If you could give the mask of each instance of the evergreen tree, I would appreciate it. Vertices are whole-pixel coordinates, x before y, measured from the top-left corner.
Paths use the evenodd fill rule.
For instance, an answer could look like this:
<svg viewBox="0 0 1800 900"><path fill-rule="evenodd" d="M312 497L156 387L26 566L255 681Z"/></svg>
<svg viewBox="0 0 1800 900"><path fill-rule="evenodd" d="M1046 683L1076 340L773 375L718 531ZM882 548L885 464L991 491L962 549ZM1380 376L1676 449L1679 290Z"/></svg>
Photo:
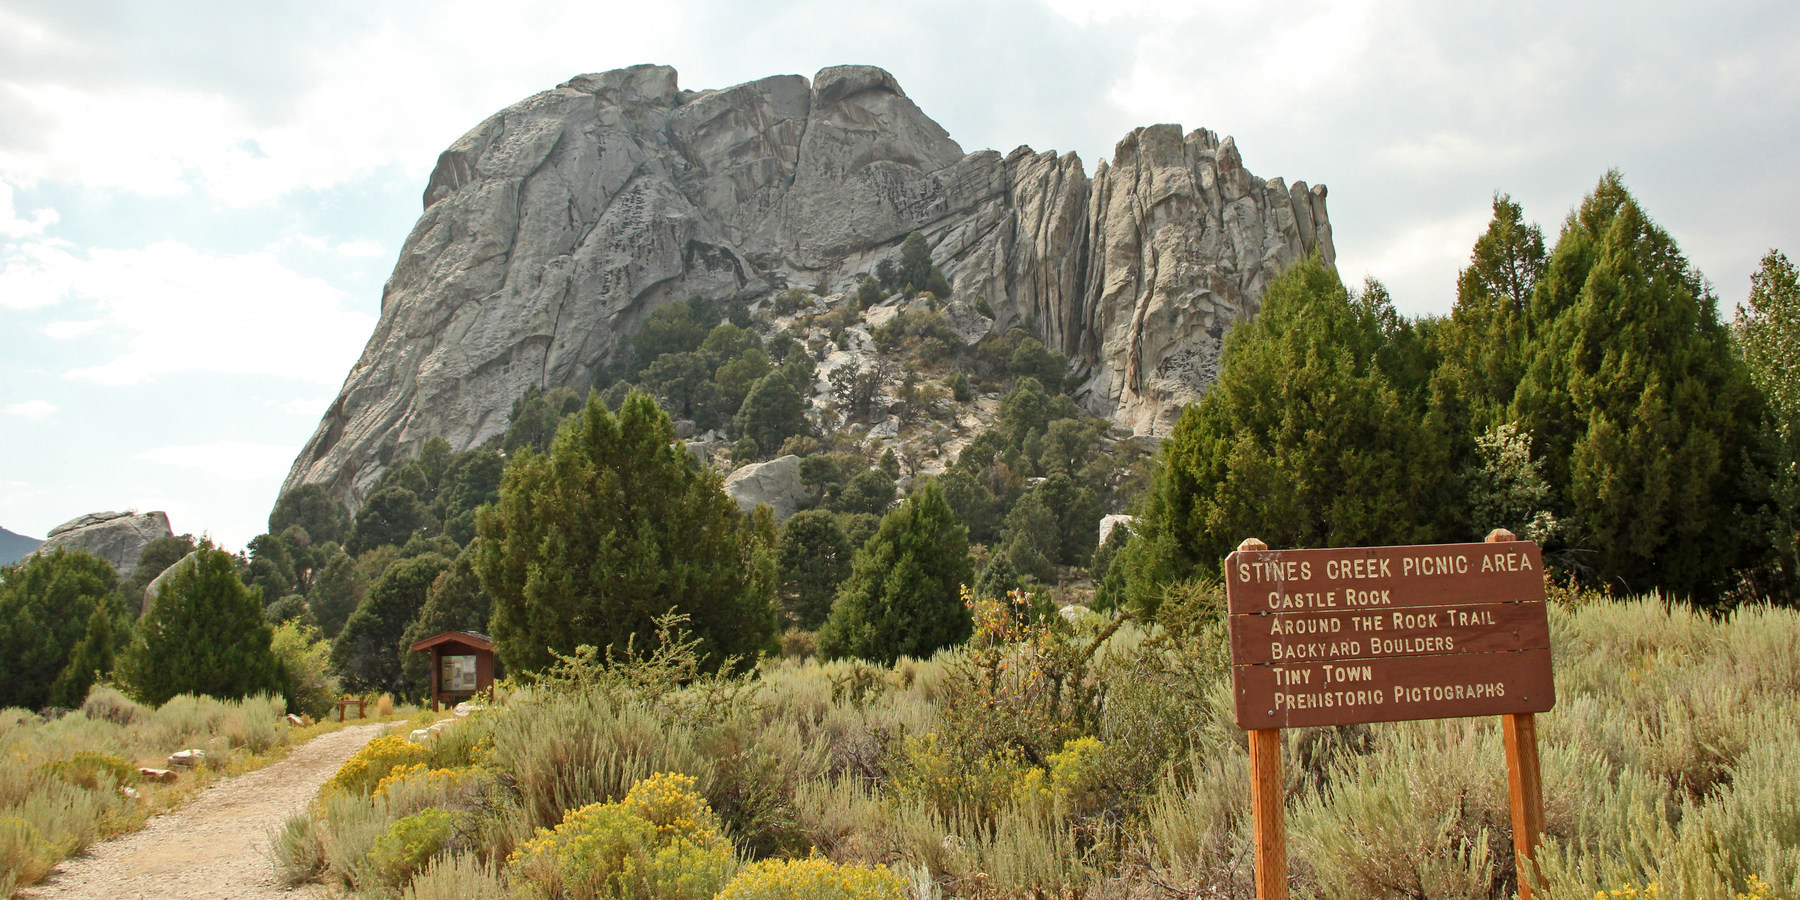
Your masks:
<svg viewBox="0 0 1800 900"><path fill-rule="evenodd" d="M84 551L57 548L46 554L34 554L0 570L0 658L5 667L5 677L0 678L0 707L40 708L51 702L52 686L67 666L74 648L81 642L96 609L102 609L115 584L115 572L109 563Z"/></svg>
<svg viewBox="0 0 1800 900"><path fill-rule="evenodd" d="M349 689L361 691L389 691L407 694L421 685L407 683L402 666L405 650L400 641L408 628L424 607L433 584L452 564L451 560L437 553L428 553L396 561L371 585L365 597L348 619L333 642L330 659L332 668Z"/></svg>
<svg viewBox="0 0 1800 900"><path fill-rule="evenodd" d="M330 495L321 484L303 484L281 495L270 514L268 524L269 533L278 535L294 524L302 527L314 542L343 542L349 539L352 522L342 502ZM193 549L190 536L188 548L165 563L164 568Z"/></svg>
<svg viewBox="0 0 1800 900"><path fill-rule="evenodd" d="M527 445L541 451L546 449L563 421L582 406L582 398L575 392L566 388L554 388L545 392L536 385L531 385L513 405L509 414L509 427L502 440L502 449L509 454Z"/></svg>
<svg viewBox="0 0 1800 900"><path fill-rule="evenodd" d="M1767 399L1769 414L1765 435L1775 462L1771 490L1774 502L1773 518L1768 529L1768 541L1775 553L1778 577L1771 587L1791 595L1800 585L1800 364L1800 275L1785 255L1772 249L1762 260L1758 271L1752 275L1752 288L1746 305L1739 305L1735 322L1736 336L1752 381Z"/></svg>
<svg viewBox="0 0 1800 900"><path fill-rule="evenodd" d="M143 702L158 706L177 694L202 694L221 699L240 699L260 692L275 693L281 690L280 672L270 649L274 629L264 620L260 591L242 584L235 556L203 540L192 557L195 563L177 568L160 588L120 666L124 679Z"/></svg>
<svg viewBox="0 0 1800 900"><path fill-rule="evenodd" d="M326 544L318 553L320 560L319 570L307 595L307 603L323 637L329 640L337 636L346 620L358 605L361 583L356 570L356 561L335 544Z"/></svg>
<svg viewBox="0 0 1800 900"><path fill-rule="evenodd" d="M439 574L429 587L424 604L418 614L406 627L398 644L404 661L403 670L406 681L411 685L428 686L430 677L428 653L412 653L409 649L415 642L452 630L487 634L491 612L491 601L481 587L474 565L478 550L472 546L460 552L451 567Z"/></svg>
<svg viewBox="0 0 1800 900"><path fill-rule="evenodd" d="M778 369L757 381L744 400L733 426L740 437L748 437L756 442L762 453L773 453L788 437L810 433L810 425L805 417L806 401L794 384L791 374Z"/></svg>
<svg viewBox="0 0 1800 900"><path fill-rule="evenodd" d="M265 598L271 602L296 591L297 581L293 556L280 538L272 534L262 534L251 539L247 546L250 556L247 583L259 588Z"/></svg>
<svg viewBox="0 0 1800 900"><path fill-rule="evenodd" d="M501 659L513 673L537 673L553 662L552 652L567 653L584 644L624 652L632 638L638 651L650 648L657 618L671 611L687 614L702 655L716 666L727 656L751 657L772 647L775 633L773 561L764 548L762 560L742 514L722 489L721 475L711 467L695 468L675 438L672 423L648 395L633 392L615 418L596 398L560 432L547 457L528 450L510 460L497 503L481 514L476 571L493 604L491 630Z"/></svg>
<svg viewBox="0 0 1800 900"><path fill-rule="evenodd" d="M138 564L129 582L123 586L124 595L133 618L146 607L144 601L144 592L150 582L158 575L193 551L197 545L192 534L154 538L141 551Z"/></svg>
<svg viewBox="0 0 1800 900"><path fill-rule="evenodd" d="M829 614L833 597L839 585L848 576L854 551L834 515L821 509L796 512L783 525L777 545L777 562L781 577L783 605L788 616L799 628L811 630L819 627Z"/></svg>
<svg viewBox="0 0 1800 900"><path fill-rule="evenodd" d="M1567 221L1532 303L1533 356L1511 406L1512 417L1533 436L1551 488L1564 504L1563 515L1587 540L1594 576L1636 591L1658 588L1683 596L1710 598L1723 588L1731 572L1754 561L1753 529L1767 502L1766 461L1759 458L1755 426L1763 414L1761 401L1717 316L1715 300L1669 236L1644 214L1613 171Z"/></svg>
<svg viewBox="0 0 1800 900"><path fill-rule="evenodd" d="M865 275L860 282L856 295L858 307L865 310L879 302L885 297L881 284L874 278Z"/></svg>
<svg viewBox="0 0 1800 900"><path fill-rule="evenodd" d="M696 320L689 304L677 300L659 305L644 322L632 340L634 371L641 371L665 354L683 353L699 349L711 328Z"/></svg>
<svg viewBox="0 0 1800 900"><path fill-rule="evenodd" d="M884 513L893 502L897 493L896 481L879 467L860 472L843 485L834 499L833 507L838 511L849 513L866 513L879 516Z"/></svg>
<svg viewBox="0 0 1800 900"><path fill-rule="evenodd" d="M1527 325L1531 299L1545 271L1545 247L1541 229L1524 221L1522 207L1505 194L1495 194L1491 223L1473 248L1469 265L1459 273L1456 303L1449 323L1435 333L1447 376L1460 380L1459 398L1468 405L1476 428L1487 429L1503 423L1526 364Z"/></svg>
<svg viewBox="0 0 1800 900"><path fill-rule="evenodd" d="M1049 507L1040 491L1034 490L1025 494L1008 513L1001 537L1001 545L997 555L1006 558L1013 570L1043 582L1054 582L1053 560L1060 548L1060 537L1056 515Z"/></svg>
<svg viewBox="0 0 1800 900"><path fill-rule="evenodd" d="M973 580L965 529L957 523L937 484L929 482L881 520L880 528L854 556L851 574L839 588L828 620L819 633L819 652L828 659L853 656L890 664L901 654L924 659L939 649L965 641L972 631L971 615L961 602L960 589Z"/></svg>
<svg viewBox="0 0 1800 900"><path fill-rule="evenodd" d="M940 487L958 520L966 525L971 543L989 544L998 539L998 527L1001 520L996 499L992 492L964 467L953 465L939 480Z"/></svg>
<svg viewBox="0 0 1800 900"><path fill-rule="evenodd" d="M110 675L114 667L115 644L114 623L118 611L108 608L117 603L118 594L110 594L107 601L97 603L88 621L84 635L71 651L68 662L50 688L50 705L71 709L80 707L94 683Z"/></svg>
<svg viewBox="0 0 1800 900"><path fill-rule="evenodd" d="M358 554L382 545L403 546L413 534L431 527L430 511L413 489L397 486L391 486L376 491L356 514L354 531L348 548L351 553Z"/></svg>
<svg viewBox="0 0 1800 900"><path fill-rule="evenodd" d="M932 273L933 264L928 243L921 232L915 230L907 235L902 244L898 275L903 290L910 293L926 290Z"/></svg>
<svg viewBox="0 0 1800 900"><path fill-rule="evenodd" d="M1375 290L1354 297L1316 257L1309 257L1270 283L1260 314L1230 331L1221 375L1200 403L1187 408L1164 447L1158 481L1113 568L1125 567L1127 601L1142 611L1153 614L1167 585L1195 574L1215 574L1220 561L1245 537L1259 537L1276 549L1422 543L1448 539L1457 517L1448 436L1426 419L1405 344L1420 340Z"/></svg>

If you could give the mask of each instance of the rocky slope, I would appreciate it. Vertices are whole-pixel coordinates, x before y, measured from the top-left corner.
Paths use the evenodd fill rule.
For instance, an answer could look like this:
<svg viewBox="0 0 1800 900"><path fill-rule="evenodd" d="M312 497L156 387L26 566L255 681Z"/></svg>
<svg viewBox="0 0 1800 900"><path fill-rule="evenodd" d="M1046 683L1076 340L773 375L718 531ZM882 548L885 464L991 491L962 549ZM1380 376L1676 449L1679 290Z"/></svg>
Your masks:
<svg viewBox="0 0 1800 900"><path fill-rule="evenodd" d="M509 405L529 386L581 388L630 346L626 340L657 305L691 298L760 300L792 284L822 295L848 290L914 230L922 230L955 290L950 309L972 310L984 298L993 319L975 330L1023 327L1070 358L1084 406L1141 435L1167 434L1182 406L1200 396L1217 371L1220 341L1232 322L1255 313L1265 284L1284 267L1315 248L1329 264L1334 258L1324 187L1254 177L1243 166L1232 139L1164 124L1134 130L1090 177L1074 153L964 151L880 68L828 67L813 78L776 76L721 90L681 91L671 67L638 66L577 78L518 103L475 127L441 155L424 194L425 207L385 288L377 330L283 487L321 482L356 507L388 460L412 455L432 435L466 448L504 432Z"/></svg>

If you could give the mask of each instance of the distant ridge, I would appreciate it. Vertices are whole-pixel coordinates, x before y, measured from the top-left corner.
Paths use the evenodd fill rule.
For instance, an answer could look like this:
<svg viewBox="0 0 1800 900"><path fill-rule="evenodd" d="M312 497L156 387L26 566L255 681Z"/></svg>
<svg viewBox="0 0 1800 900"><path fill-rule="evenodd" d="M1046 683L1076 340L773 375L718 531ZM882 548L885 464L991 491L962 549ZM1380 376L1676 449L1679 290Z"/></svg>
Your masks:
<svg viewBox="0 0 1800 900"><path fill-rule="evenodd" d="M23 558L31 553L43 542L39 539L33 538L12 532L4 527L0 527L0 565L9 565Z"/></svg>

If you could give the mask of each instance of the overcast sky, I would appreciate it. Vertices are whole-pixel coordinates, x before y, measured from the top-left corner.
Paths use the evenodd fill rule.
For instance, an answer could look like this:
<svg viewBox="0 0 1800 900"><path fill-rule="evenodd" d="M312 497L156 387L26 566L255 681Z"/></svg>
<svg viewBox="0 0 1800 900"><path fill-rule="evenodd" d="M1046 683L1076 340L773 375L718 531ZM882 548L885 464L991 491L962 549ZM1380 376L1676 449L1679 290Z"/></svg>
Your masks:
<svg viewBox="0 0 1800 900"><path fill-rule="evenodd" d="M1295 2L1268 9L1240 1L1081 0L583 3L475 2L143 3L0 0L0 525L36 537L86 511L165 509L177 532L208 533L234 549L263 529L279 483L356 359L376 320L380 288L414 219L436 154L490 113L576 74L647 62L675 65L684 88L708 88L843 63L879 64L966 149L1077 150L1090 170L1131 127L1167 121L1233 135L1254 174L1327 184L1340 268L1348 282L1378 276L1407 314L1443 314L1496 190L1511 193L1552 239L1568 211L1612 167L1715 287L1728 316L1766 249L1799 252L1800 6L1787 2L1578 4L1531 2Z"/></svg>

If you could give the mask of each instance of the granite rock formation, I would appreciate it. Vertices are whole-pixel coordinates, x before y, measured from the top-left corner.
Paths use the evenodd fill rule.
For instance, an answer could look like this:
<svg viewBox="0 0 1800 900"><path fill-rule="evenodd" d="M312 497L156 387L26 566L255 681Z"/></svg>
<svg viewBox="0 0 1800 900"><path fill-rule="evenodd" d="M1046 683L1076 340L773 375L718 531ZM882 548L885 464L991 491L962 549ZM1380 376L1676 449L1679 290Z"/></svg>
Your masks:
<svg viewBox="0 0 1800 900"><path fill-rule="evenodd" d="M766 462L747 464L736 469L724 480L723 489L748 514L758 505L769 505L777 522L784 521L814 497L812 492L802 480L799 456L787 455Z"/></svg>
<svg viewBox="0 0 1800 900"><path fill-rule="evenodd" d="M173 534L166 513L159 511L141 513L107 511L87 514L57 526L35 550L40 554L51 552L59 548L83 550L108 561L115 569L121 579L129 579L135 572L144 547L157 538L169 537Z"/></svg>
<svg viewBox="0 0 1800 900"><path fill-rule="evenodd" d="M1256 178L1244 168L1232 139L1164 124L1132 131L1090 178L1077 155L1030 150L965 152L880 69L863 66L828 67L811 79L779 75L721 90L682 91L672 68L647 65L579 77L508 107L471 130L442 154L424 192L424 208L386 285L376 331L283 487L320 482L356 507L388 459L409 457L433 435L464 449L504 432L509 405L530 386L585 388L599 368L619 358L638 325L661 303L698 297L755 301L791 285L843 292L919 229L954 286L953 311L985 298L992 322L969 311L963 323L976 334L1021 326L1070 357L1084 406L1139 434L1166 435L1183 405L1200 397L1216 373L1221 339L1233 322L1254 314L1267 281L1310 250L1334 261L1324 187Z"/></svg>

